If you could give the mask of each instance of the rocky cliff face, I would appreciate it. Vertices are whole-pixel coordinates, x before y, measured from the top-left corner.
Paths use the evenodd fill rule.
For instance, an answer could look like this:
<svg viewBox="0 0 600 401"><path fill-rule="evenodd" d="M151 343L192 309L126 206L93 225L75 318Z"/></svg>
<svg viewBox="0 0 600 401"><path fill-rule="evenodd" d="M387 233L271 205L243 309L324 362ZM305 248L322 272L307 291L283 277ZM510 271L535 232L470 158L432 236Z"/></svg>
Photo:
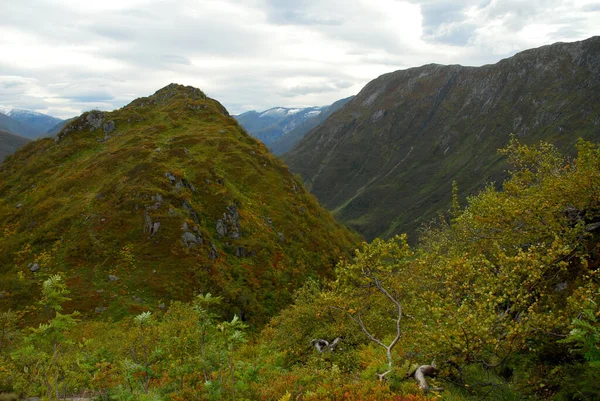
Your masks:
<svg viewBox="0 0 600 401"><path fill-rule="evenodd" d="M600 140L600 36L576 43L560 43L526 51L492 65L478 67L448 66L432 64L386 74L369 83L356 97L309 134L285 157L292 171L300 173L319 200L342 220L369 238L404 232L414 233L419 226L449 207L452 180L457 180L461 196L475 192L487 182L502 179L505 163L496 151L506 144L512 132L526 143L546 140L570 152L578 137Z"/></svg>
<svg viewBox="0 0 600 401"><path fill-rule="evenodd" d="M72 121L54 138L40 139L23 147L6 161L0 173L0 293L0 307L34 311L40 283L53 274L63 274L73 292L73 302L69 307L91 316L118 318L124 314L160 308L172 300L189 300L200 292L224 296L227 312L259 325L290 301L292 292L309 276L330 275L335 262L357 242L357 236L335 222L278 159L240 127L223 106L198 89L172 84L115 112L91 111Z"/></svg>

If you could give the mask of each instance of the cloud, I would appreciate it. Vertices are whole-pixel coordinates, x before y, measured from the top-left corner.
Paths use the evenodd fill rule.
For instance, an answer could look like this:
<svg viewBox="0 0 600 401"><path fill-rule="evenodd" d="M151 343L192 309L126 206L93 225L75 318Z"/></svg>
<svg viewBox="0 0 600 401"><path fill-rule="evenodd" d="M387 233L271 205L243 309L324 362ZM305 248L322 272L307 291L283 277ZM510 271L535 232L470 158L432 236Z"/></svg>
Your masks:
<svg viewBox="0 0 600 401"><path fill-rule="evenodd" d="M431 63L477 65L495 62L518 51L558 41L580 40L598 33L600 4L597 0L467 0L460 2L449 0L244 0L104 0L100 2L83 2L79 0L20 0L3 3L3 22L0 28L0 105L51 111L59 117L69 117L91 108L115 109L140 96L147 96L171 81L196 86L220 101L234 114L253 108L261 110L276 106L324 105L356 93L371 79L393 70Z"/></svg>

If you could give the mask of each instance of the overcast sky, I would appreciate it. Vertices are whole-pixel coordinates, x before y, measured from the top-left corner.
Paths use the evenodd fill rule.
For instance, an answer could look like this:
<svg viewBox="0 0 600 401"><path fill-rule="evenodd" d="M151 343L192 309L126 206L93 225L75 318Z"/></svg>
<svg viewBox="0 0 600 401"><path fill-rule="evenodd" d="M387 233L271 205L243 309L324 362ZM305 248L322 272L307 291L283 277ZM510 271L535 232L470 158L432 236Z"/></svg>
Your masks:
<svg viewBox="0 0 600 401"><path fill-rule="evenodd" d="M253 109L262 110L275 106L324 105L358 92L369 81L386 72L431 63L473 65L492 63L526 49L556 42L580 40L600 34L600 0L292 0L0 0L0 106L31 109L64 118L95 108L110 110L121 107L137 97L149 95L171 82L195 86L220 101L234 114Z"/></svg>

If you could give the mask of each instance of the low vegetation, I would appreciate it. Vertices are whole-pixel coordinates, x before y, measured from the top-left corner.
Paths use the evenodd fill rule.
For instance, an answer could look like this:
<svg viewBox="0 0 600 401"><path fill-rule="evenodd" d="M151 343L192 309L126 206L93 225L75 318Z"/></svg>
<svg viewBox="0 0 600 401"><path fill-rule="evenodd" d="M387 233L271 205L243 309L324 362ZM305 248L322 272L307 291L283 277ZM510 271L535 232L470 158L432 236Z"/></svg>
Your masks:
<svg viewBox="0 0 600 401"><path fill-rule="evenodd" d="M334 280L310 279L295 294L293 304L276 315L264 328L242 322L238 316L220 308L225 298L202 292L189 302L172 301L165 310L142 312L116 320L98 321L81 320L77 313L64 311L60 305L69 304L69 286L57 274L45 279L37 304L46 315L42 324L24 329L19 323L24 312L4 311L0 316L0 382L3 390L55 399L72 394L86 394L99 400L218 400L222 399L313 400L520 400L528 399L591 400L600 397L600 331L598 323L600 316L600 147L580 140L576 159L563 158L551 145L525 146L513 139L503 152L513 167L500 191L491 185L461 207L460 189L455 186L453 208L423 230L419 246L410 247L405 236L363 244L352 259L338 263Z"/></svg>

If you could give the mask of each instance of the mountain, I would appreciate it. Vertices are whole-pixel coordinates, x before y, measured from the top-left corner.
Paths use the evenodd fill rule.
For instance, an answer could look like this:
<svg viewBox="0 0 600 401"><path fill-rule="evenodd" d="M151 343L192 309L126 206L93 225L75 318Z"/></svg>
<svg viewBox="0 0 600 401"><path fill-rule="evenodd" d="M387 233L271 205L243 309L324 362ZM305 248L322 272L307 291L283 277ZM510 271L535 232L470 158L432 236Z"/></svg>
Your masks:
<svg viewBox="0 0 600 401"><path fill-rule="evenodd" d="M6 161L0 173L0 226L4 227L0 241L0 280L1 308L33 311L40 293L40 283L51 275L61 273L72 290L72 300L66 309L76 309L89 316L118 318L126 314L161 308L171 300L189 300L198 293L224 296L225 312L256 324L262 323L291 300L291 294L307 277L331 276L333 265L359 241L358 236L335 222L333 218L288 170L286 166L240 126L219 102L209 98L199 89L172 84L147 97L141 98L114 112L89 111L71 122L54 138L42 138L23 147Z"/></svg>
<svg viewBox="0 0 600 401"><path fill-rule="evenodd" d="M322 109L321 112L314 117L307 119L286 134L274 140L269 146L273 153L277 155L281 155L292 149L306 134L324 121L334 112L340 109L346 103L354 97L352 96L347 98L336 101L335 103Z"/></svg>
<svg viewBox="0 0 600 401"><path fill-rule="evenodd" d="M276 107L262 112L250 111L237 116L234 116L243 127L253 136L261 141L268 147L279 138L285 135L308 120L316 117L322 113L327 107L292 108Z"/></svg>
<svg viewBox="0 0 600 401"><path fill-rule="evenodd" d="M28 125L24 124L19 121L12 118L0 112L0 130L11 133L30 138L36 138L37 134L36 130Z"/></svg>
<svg viewBox="0 0 600 401"><path fill-rule="evenodd" d="M50 129L63 122L63 120L55 117L29 110L17 109L13 109L6 114L11 118L31 128L35 133L35 137L45 134Z"/></svg>
<svg viewBox="0 0 600 401"><path fill-rule="evenodd" d="M495 64L478 67L432 64L386 74L368 83L358 95L302 139L296 147L284 156L291 170L302 175L313 194L343 222L351 226L369 239L379 236L388 237L396 233L409 232L413 238L418 227L450 207L452 182L456 179L460 197L474 193L488 182L497 181L504 177L505 161L496 151L506 145L512 132L525 144L543 140L553 143L565 151L573 153L575 143L579 137L597 141L600 137L600 36L580 42L555 44L525 51Z"/></svg>
<svg viewBox="0 0 600 401"><path fill-rule="evenodd" d="M18 135L33 139L45 134L50 130L59 124L64 122L64 120L33 111L20 109L13 109L9 111L3 108L0 111L0 130L8 131Z"/></svg>
<svg viewBox="0 0 600 401"><path fill-rule="evenodd" d="M29 139L4 131L0 131L0 163L9 155L15 152L16 150L30 141Z"/></svg>
<svg viewBox="0 0 600 401"><path fill-rule="evenodd" d="M63 128L71 122L77 119L77 117L73 117L73 118L62 120L58 123L46 131L44 136L54 136L60 132Z"/></svg>

